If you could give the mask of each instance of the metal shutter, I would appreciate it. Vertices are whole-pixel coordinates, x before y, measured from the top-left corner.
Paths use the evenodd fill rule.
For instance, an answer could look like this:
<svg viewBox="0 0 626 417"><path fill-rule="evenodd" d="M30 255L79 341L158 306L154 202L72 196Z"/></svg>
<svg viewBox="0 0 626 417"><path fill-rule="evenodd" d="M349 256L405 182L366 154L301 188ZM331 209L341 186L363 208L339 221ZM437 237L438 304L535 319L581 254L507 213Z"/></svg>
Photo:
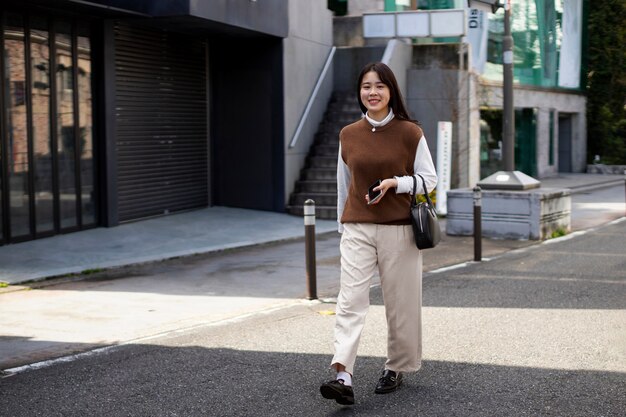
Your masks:
<svg viewBox="0 0 626 417"><path fill-rule="evenodd" d="M208 202L207 153L207 121L205 57L205 46L201 41L180 35L151 29L134 27L118 23L115 30L116 104L116 136L118 187L118 214L120 222L169 213L182 210L207 206Z"/></svg>

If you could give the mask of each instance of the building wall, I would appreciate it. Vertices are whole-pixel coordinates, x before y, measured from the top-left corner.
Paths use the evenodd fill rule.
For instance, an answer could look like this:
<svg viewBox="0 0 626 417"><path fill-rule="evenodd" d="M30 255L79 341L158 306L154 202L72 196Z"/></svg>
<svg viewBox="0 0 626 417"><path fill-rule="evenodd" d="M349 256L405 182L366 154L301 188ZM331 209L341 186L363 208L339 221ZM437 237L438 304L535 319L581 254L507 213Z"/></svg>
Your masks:
<svg viewBox="0 0 626 417"><path fill-rule="evenodd" d="M480 168L478 151L479 147L480 133L478 127L478 111L475 95L475 78L461 67L465 51L459 50L460 44L430 44L426 45L414 45L412 66L407 70L407 105L411 114L420 122L434 160L436 161L438 122L448 121L453 123L452 138L451 182L453 188L473 186L478 179Z"/></svg>
<svg viewBox="0 0 626 417"><path fill-rule="evenodd" d="M280 212L284 210L284 126L283 55L282 38L239 38L229 37L220 42L209 44L209 62L211 78L210 109L211 180L214 205ZM231 52L238 51L238 55Z"/></svg>
<svg viewBox="0 0 626 417"><path fill-rule="evenodd" d="M348 15L354 16L355 15L361 15L364 13L379 12L384 10L384 0L348 0Z"/></svg>
<svg viewBox="0 0 626 417"><path fill-rule="evenodd" d="M335 71L334 78L334 91L341 92L348 92L355 95L356 102L356 91L355 91L357 79L363 66L368 63L374 61L381 61L384 54L385 48L381 46L373 46L371 47L345 48L338 48L336 58L334 62Z"/></svg>
<svg viewBox="0 0 626 417"><path fill-rule="evenodd" d="M295 146L289 148L302 116L333 45L332 20L332 13L326 6L326 1L289 0L289 36L283 40L284 92L284 104L285 194L285 205L293 190L310 147L331 95L333 86L333 68L331 64L328 76L319 90L308 117L297 139Z"/></svg>
<svg viewBox="0 0 626 417"><path fill-rule="evenodd" d="M536 143L537 147L537 177L542 178L553 176L558 173L558 116L561 112L572 116L572 145L571 160L573 172L586 172L586 97L582 94L561 90L549 90L515 86L514 91L514 104L516 108L533 108L537 109ZM478 89L479 105L502 109L502 89L501 85L481 84ZM553 131L554 162L551 166L548 161L550 141L550 111L555 111Z"/></svg>
<svg viewBox="0 0 626 417"><path fill-rule="evenodd" d="M400 90L402 95L406 98L407 94L407 70L410 66L412 61L413 48L410 42L403 40L393 39L388 41L382 61L389 66L394 73Z"/></svg>

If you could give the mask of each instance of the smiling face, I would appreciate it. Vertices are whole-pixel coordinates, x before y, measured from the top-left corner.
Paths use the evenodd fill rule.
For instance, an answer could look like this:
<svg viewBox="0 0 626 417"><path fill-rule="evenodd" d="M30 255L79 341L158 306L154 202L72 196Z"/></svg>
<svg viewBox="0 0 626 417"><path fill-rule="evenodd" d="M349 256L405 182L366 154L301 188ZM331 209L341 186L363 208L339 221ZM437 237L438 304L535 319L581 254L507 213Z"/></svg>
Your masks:
<svg viewBox="0 0 626 417"><path fill-rule="evenodd" d="M390 90L388 86L381 81L377 72L373 71L366 72L361 80L360 89L360 100L367 110L368 116L378 121L385 119L389 112Z"/></svg>

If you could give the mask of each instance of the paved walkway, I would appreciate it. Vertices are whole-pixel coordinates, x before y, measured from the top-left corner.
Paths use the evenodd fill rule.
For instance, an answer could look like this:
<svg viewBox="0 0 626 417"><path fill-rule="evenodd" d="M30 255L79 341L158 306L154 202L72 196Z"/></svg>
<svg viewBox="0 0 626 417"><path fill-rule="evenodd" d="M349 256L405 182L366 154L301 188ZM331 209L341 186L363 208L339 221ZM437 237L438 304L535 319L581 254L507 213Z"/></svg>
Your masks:
<svg viewBox="0 0 626 417"><path fill-rule="evenodd" d="M215 207L125 225L109 229L103 228L19 244L0 247L0 271L17 281L37 276L44 282L0 288L0 316L5 318L0 324L0 370L90 350L98 347L115 345L173 331L226 321L298 303L307 296L302 218L284 214ZM575 193L572 197L572 230L577 231L602 225L624 216L625 201L623 179L619 177L610 182L603 176L568 176L548 182L553 188L568 184ZM316 230L319 235L316 242L317 293L320 298L336 297L339 283L339 235L334 221L317 221ZM424 255L424 272L461 265L473 259L473 238L469 236L449 236L444 234L441 244ZM483 239L483 260L494 259L503 253L540 243L532 241ZM54 280L42 280L45 276L102 268L101 272Z"/></svg>
<svg viewBox="0 0 626 417"><path fill-rule="evenodd" d="M14 284L83 272L130 265L274 242L300 238L304 236L304 225L301 217L281 213L220 207L203 209L125 224L111 228L100 228L16 244L0 246L0 281ZM541 180L543 188L569 188L574 193L583 193L625 183L622 175L580 174L562 174L557 177ZM317 219L315 232L322 234L336 230L336 222ZM572 217L578 216L573 206Z"/></svg>
<svg viewBox="0 0 626 417"><path fill-rule="evenodd" d="M0 379L0 415L15 417L50 416L79 417L142 416L233 417L448 416L452 417L529 416L623 417L626 394L626 272L624 265L626 219L505 253L491 260L423 275L423 363L420 372L406 375L402 387L395 393L377 396L373 391L386 357L386 321L380 285L371 289L369 310L359 347L354 384L356 405L345 408L320 396L319 385L333 375L328 369L333 354L334 302L330 300L312 302L285 297L280 308L259 310L274 297L286 296L305 281L295 264L303 262L286 247L303 245L294 241L155 263L132 269L135 275L106 281L90 280L0 295L0 335L17 333L16 337L0 337L0 367L9 376ZM106 337L124 339L128 328L144 326L144 331L169 319L175 331L111 346L105 341L102 349L16 369L3 368L2 360L13 355L31 364L40 355L54 358L71 339L83 341L80 351L107 319L118 319L117 325L107 328ZM238 302L247 305L258 302L255 313L232 320L213 322L214 315ZM196 326L185 329L182 313L196 305ZM276 285L280 269L291 275L290 286ZM328 265L327 251L320 251L320 268ZM40 310L45 321L33 322L33 310ZM3 312L11 305L24 310L25 314ZM427 261L439 250L440 246L424 252ZM251 287L257 285L264 293L251 297ZM160 276L141 275L160 266ZM68 331L51 334L51 329L63 326ZM28 359L23 356L29 348L33 354ZM320 241L337 240L325 235ZM73 292L76 303L68 302ZM25 327L24 322L38 325Z"/></svg>

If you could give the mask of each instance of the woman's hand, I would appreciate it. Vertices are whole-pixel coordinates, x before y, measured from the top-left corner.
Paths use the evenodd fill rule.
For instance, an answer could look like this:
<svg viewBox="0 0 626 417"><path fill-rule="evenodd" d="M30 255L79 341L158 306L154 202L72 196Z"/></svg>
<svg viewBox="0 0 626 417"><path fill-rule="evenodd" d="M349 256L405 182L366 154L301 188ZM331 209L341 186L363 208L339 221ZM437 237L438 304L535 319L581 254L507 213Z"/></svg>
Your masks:
<svg viewBox="0 0 626 417"><path fill-rule="evenodd" d="M374 205L379 203L390 188L397 188L398 184L398 183L397 179L393 178L389 178L382 181L381 184L373 189L375 191L381 191L382 194L380 198L370 204ZM369 195L367 194L366 193L365 198L367 203L369 204Z"/></svg>

